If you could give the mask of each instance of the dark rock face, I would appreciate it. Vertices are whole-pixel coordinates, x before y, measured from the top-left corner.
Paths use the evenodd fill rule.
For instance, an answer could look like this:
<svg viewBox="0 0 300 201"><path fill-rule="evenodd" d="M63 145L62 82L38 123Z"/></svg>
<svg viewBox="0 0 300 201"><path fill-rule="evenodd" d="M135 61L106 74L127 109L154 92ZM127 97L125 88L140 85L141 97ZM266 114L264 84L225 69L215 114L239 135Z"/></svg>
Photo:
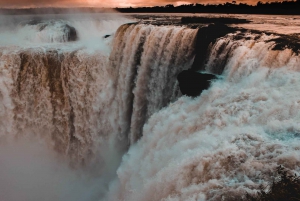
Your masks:
<svg viewBox="0 0 300 201"><path fill-rule="evenodd" d="M252 22L246 19L241 19L226 17L207 17L182 17L181 20L182 23L214 23L231 24L249 23Z"/></svg>
<svg viewBox="0 0 300 201"><path fill-rule="evenodd" d="M78 38L77 33L75 28L67 24L66 24L64 28L65 30L68 34L68 41L76 41Z"/></svg>
<svg viewBox="0 0 300 201"><path fill-rule="evenodd" d="M209 45L215 43L215 41L219 38L224 36L229 33L235 32L237 30L229 27L224 24L218 23L214 23L216 24L210 24L209 26L200 28L198 29L196 42L195 47L196 54L195 57L194 62L191 69L195 71L201 70L205 70L203 69L202 69L207 59L209 51L208 52Z"/></svg>
<svg viewBox="0 0 300 201"><path fill-rule="evenodd" d="M275 44L272 49L273 50L277 50L281 51L285 49L290 49L297 55L299 55L300 51L300 41L298 36L296 35L281 35L277 38L266 41L267 42L275 42Z"/></svg>
<svg viewBox="0 0 300 201"><path fill-rule="evenodd" d="M217 78L215 75L209 74L204 74L200 73L190 70L185 70L178 74L177 79L178 80L180 89L183 95L192 96L190 97L195 97L199 96L202 92L204 90L208 89L210 85L210 81Z"/></svg>

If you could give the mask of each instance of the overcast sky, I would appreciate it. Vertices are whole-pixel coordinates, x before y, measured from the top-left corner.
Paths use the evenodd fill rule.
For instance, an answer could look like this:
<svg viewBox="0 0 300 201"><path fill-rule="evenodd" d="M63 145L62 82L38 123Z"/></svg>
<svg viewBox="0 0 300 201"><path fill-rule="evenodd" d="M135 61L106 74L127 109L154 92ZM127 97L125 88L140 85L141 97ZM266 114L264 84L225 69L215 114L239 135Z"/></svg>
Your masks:
<svg viewBox="0 0 300 201"><path fill-rule="evenodd" d="M163 5L170 4L179 5L181 4L200 3L204 4L209 3L214 4L228 2L225 0L189 0L185 1L169 0L0 0L0 7L46 7L50 6L61 7L67 7L86 6L109 7L121 7L134 6L132 7L141 6L148 6ZM238 0L235 2L239 3L241 2L251 4L255 4L258 0ZM261 0L264 2L269 0ZM228 1L231 2L231 0Z"/></svg>

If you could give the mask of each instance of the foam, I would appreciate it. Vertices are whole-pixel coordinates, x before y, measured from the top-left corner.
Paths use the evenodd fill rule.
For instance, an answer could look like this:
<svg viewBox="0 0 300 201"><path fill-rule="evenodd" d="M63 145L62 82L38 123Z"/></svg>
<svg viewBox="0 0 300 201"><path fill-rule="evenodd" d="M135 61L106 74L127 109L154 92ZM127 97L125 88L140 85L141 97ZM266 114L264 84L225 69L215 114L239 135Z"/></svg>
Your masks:
<svg viewBox="0 0 300 201"><path fill-rule="evenodd" d="M10 190L4 198L9 201L18 199L31 200L41 200L44 196L50 200L94 200L103 198L109 183L116 175L116 170L121 160L121 156L128 150L128 140L131 126L131 117L136 120L140 118L139 112L131 111L133 104L149 107L147 117L134 123L139 132L147 119L155 112L159 110L170 101L177 98L176 74L183 69L190 67L194 51L192 44L195 38L196 30L179 27L164 27L141 25L123 25L116 32L115 38L111 37L112 47L107 43L108 50L90 47L85 40L93 39L92 35L98 36L99 32L104 33L108 30L93 30L93 34L87 31L78 33L81 40L73 43L53 41L50 45L40 41L35 44L15 46L9 45L0 48L0 110L0 124L1 140L11 139L11 144L3 143L3 153L0 157L8 165L0 174L10 185L7 189L19 189L19 193L15 194ZM89 26L88 22L84 23L78 22L72 24L78 31L81 25ZM19 138L29 138L25 145L15 142ZM21 171L14 177L23 181L16 183L12 175L14 171ZM149 95L145 96L141 93L132 91L142 89ZM132 137L132 142L136 141L142 134ZM42 146L33 136L43 140ZM117 26L107 21L107 26ZM34 186L36 192L27 186ZM37 157L33 156L35 152L40 153ZM155 65L152 65L154 61L152 57L156 58ZM31 150L36 146L41 148ZM164 88L169 89L164 93ZM163 97L155 94L163 94ZM95 40L93 45L98 44ZM174 57L180 55L179 59ZM148 74L144 72L153 72Z"/></svg>
<svg viewBox="0 0 300 201"><path fill-rule="evenodd" d="M119 178L112 184L108 200L148 201L163 200L218 200L231 198L240 199L247 193L254 194L261 184L265 185L272 180L277 166L282 165L294 172L299 174L300 157L299 152L299 126L300 116L297 112L300 108L298 93L300 89L299 70L298 58L291 50L279 51L271 51L272 43L250 41L241 43L230 51L230 55L222 79L213 82L211 88L203 92L201 96L194 99L187 97L182 97L177 101L153 115L143 129L144 135L138 143L130 148L129 152L123 157L123 161L117 172ZM232 47L225 38L217 42L227 44L225 51Z"/></svg>

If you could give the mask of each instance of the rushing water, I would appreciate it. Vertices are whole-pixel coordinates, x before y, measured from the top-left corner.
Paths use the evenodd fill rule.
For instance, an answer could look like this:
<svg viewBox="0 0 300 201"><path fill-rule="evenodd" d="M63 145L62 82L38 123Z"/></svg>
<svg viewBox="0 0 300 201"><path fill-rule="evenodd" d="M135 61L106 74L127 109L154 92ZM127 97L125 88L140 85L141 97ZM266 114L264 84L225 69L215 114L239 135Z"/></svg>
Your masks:
<svg viewBox="0 0 300 201"><path fill-rule="evenodd" d="M182 97L176 79L178 73L191 67L194 59L197 29L175 26L159 26L140 24L125 24L134 20L119 16L111 18L106 15L78 17L68 16L53 19L53 16L36 20L2 17L0 36L0 196L4 201L29 200L79 200L112 200L140 201L155 200L217 200L243 197L247 193L254 193L259 186L271 181L276 167L282 165L296 173L300 172L299 141L299 108L300 72L299 56L290 49L273 50L275 35L259 33L231 33L219 39L210 46L206 63L201 70L220 75L220 79L213 81L210 88L197 98Z"/></svg>
<svg viewBox="0 0 300 201"><path fill-rule="evenodd" d="M211 88L195 99L183 97L152 116L143 131L144 135L138 143L132 147L123 159L123 163L118 172L119 181L114 187L111 195L113 200L129 200L134 201L145 200L218 200L234 198L241 198L247 193L253 193L262 184L266 185L274 175L274 170L278 165L282 165L298 173L300 160L299 153L299 97L298 93L300 89L299 76L299 57L290 50L280 51L269 50L272 45L262 41L268 36L262 36L261 40L244 40L232 41L230 35L215 44L206 67L208 71L218 71L217 61L227 59L223 78L212 83ZM222 51L218 51L223 46Z"/></svg>

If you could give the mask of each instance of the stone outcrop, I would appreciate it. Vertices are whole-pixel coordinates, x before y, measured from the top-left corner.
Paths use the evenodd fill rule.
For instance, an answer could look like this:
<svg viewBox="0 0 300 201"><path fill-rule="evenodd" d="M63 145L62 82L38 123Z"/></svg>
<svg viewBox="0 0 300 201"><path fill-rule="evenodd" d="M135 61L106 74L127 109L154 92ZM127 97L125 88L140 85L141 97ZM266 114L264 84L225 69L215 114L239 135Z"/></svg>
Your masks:
<svg viewBox="0 0 300 201"><path fill-rule="evenodd" d="M197 72L190 70L185 70L180 73L179 74L177 77L179 84L180 89L183 95L185 95L193 97L199 96L202 92L204 90L208 89L210 85L210 81L217 78L215 75L211 74L206 74Z"/></svg>

